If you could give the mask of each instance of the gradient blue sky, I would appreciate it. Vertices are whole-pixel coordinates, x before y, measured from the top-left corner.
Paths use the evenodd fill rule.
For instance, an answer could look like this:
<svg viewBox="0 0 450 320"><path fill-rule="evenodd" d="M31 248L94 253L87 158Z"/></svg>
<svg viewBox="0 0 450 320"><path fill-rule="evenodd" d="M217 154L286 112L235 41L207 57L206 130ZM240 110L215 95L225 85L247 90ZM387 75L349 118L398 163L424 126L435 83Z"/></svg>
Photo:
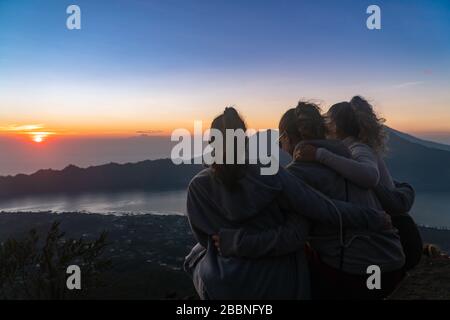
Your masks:
<svg viewBox="0 0 450 320"><path fill-rule="evenodd" d="M377 109L387 118L389 125L408 132L450 132L450 0L333 1L181 0L142 1L134 0L62 0L48 1L0 0L0 131L9 132L20 126L31 125L40 130L62 134L108 134L129 135L139 131L169 132L176 127L191 127L194 119L210 120L227 105L236 104L251 126L261 128L276 127L281 114L300 98L315 99L323 103L324 109L334 102L348 99L355 94L361 94L372 100ZM71 4L80 5L82 12L82 31L66 30L66 7ZM382 30L372 32L366 28L366 8L372 3L382 8Z"/></svg>

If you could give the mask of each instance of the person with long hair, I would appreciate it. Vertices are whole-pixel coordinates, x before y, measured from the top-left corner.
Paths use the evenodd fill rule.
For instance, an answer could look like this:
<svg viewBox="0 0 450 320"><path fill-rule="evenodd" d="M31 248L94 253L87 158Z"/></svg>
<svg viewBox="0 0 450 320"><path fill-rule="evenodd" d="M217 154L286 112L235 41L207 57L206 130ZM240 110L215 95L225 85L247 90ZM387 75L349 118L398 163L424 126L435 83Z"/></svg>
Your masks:
<svg viewBox="0 0 450 320"><path fill-rule="evenodd" d="M386 134L384 128L384 119L378 116L369 102L360 96L355 96L348 102L343 102L337 103L331 106L325 117L328 137L332 139L336 139L340 140L348 147L351 152L352 158L345 158L335 154L324 148L318 148L305 144L298 151L296 158L308 161L316 161L325 165L333 169L349 180L363 188L373 188L380 184L392 189L395 185L383 159L384 152L386 151Z"/></svg>
<svg viewBox="0 0 450 320"><path fill-rule="evenodd" d="M196 175L189 184L187 202L187 214L192 231L198 243L185 260L185 269L192 277L197 291L201 299L306 299L310 298L309 274L305 252L301 249L275 257L263 257L259 259L252 259L223 256L213 243L212 236L223 230L238 228L244 228L258 232L285 224L296 225L291 234L299 244L305 244L312 221L331 226L337 230L344 228L368 229L378 231L390 227L389 217L383 212L371 208L358 206L341 201L332 201L323 197L300 180L282 168L274 175L260 175L260 166L247 163L226 163L226 153L234 147L235 154L243 154L241 150L236 149L239 144L227 145L235 140L229 141L225 138L222 146L216 145L215 155L222 155L224 161L217 159L213 164ZM224 112L213 120L211 128L220 131L224 138L227 130L246 130L245 123L234 108L226 108Z"/></svg>
<svg viewBox="0 0 450 320"><path fill-rule="evenodd" d="M387 138L384 124L385 120L376 113L373 107L367 100L360 96L354 96L350 101L337 103L331 106L325 117L328 138L341 140L349 149L351 153L351 158L343 157L327 149L304 144L297 150L294 156L298 160L318 162L334 170L353 183L363 188L373 189L379 199L385 199L391 204L384 209L391 215L394 225L399 231L403 248L406 256L405 270L410 270L419 263L422 256L422 239L413 218L408 214L413 203L408 198L415 198L414 190L409 184L394 181L383 158L387 150L386 144Z"/></svg>
<svg viewBox="0 0 450 320"><path fill-rule="evenodd" d="M312 295L313 299L377 299L386 297L393 290L403 276L402 268L405 260L399 237L395 229L377 231L344 228L342 238L337 235L335 226L325 225L315 222L310 236L308 250L311 265ZM315 103L300 101L296 108L292 108L285 112L279 123L280 147L292 156L297 148L305 144L323 148L350 160L350 152L340 140L326 140L326 125L319 108ZM287 224L275 228L258 232L240 229L220 231L215 237L216 243L224 255L251 258L258 258L268 255L275 256L298 250L301 245L292 235L296 224ZM295 161L285 167L288 171L330 198L370 207L380 210L384 209L373 190L364 189L351 182L335 171L317 162ZM377 265L381 268L382 289L373 291L366 287L367 269L369 265ZM383 205L390 206L389 201Z"/></svg>

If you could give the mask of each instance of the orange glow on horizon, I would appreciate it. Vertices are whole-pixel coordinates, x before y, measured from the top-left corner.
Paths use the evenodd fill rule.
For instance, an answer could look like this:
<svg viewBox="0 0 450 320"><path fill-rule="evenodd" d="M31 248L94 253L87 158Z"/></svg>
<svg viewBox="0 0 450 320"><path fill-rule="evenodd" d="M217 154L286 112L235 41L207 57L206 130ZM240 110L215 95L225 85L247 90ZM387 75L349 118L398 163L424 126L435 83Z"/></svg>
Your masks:
<svg viewBox="0 0 450 320"><path fill-rule="evenodd" d="M9 125L3 126L0 122L0 135L12 135L17 137L21 136L36 143L46 142L50 137L55 138L118 138L144 135L150 137L170 137L173 130L182 128L193 134L194 128L194 121L202 121L202 132L208 129L213 119L218 113L210 113L199 116L194 114L190 116L170 119L153 119L149 120L129 119L120 123L113 121L103 121L95 124L91 121L86 123L72 122L46 123L38 121L22 123L12 120L18 125ZM387 120L386 125L403 132L415 133L420 132L450 132L450 117L443 116L439 117L431 115L423 116L419 119L414 115L402 112L394 112L386 108L383 115ZM284 110L271 110L260 114L256 114L242 107L242 115L249 129L261 130L268 129L277 129L279 120Z"/></svg>

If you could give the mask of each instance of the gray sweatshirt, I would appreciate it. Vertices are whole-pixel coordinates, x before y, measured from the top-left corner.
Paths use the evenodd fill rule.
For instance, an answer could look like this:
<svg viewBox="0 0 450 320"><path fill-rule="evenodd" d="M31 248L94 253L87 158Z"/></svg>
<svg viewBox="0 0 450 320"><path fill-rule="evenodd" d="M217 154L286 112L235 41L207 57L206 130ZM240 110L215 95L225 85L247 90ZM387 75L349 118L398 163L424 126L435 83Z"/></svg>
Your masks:
<svg viewBox="0 0 450 320"><path fill-rule="evenodd" d="M187 214L195 237L199 243L185 260L185 270L192 275L197 275L196 281L201 281L201 285L210 299L307 299L309 295L309 274L303 250L296 250L279 256L263 256L259 259L228 257L219 254L211 242L211 235L218 234L221 229L245 229L254 232L280 227L285 224L295 224L297 227L288 231L291 238L302 247L307 239L310 225L308 221L315 221L321 224L332 226L335 235L340 225L349 228L379 230L385 227L386 214L373 209L360 207L340 201L327 201L305 184L282 168L274 176L261 176L257 166L249 166L246 175L238 181L236 187L232 190L225 188L214 176L212 169L205 169L191 180L188 191ZM227 246L236 246L233 238ZM258 247L258 251L265 251L264 247Z"/></svg>
<svg viewBox="0 0 450 320"><path fill-rule="evenodd" d="M349 149L351 153L351 158L341 156L330 151L325 148L318 148L316 156L317 161L336 171L344 177L359 186L366 189L374 188L379 184L391 189L395 187L391 176L383 159L372 150L372 148L365 144L358 141L351 137L348 137L342 141Z"/></svg>
<svg viewBox="0 0 450 320"><path fill-rule="evenodd" d="M336 235L336 227L317 222L312 224L310 239L310 244L319 254L323 262L339 270L342 262L342 270L348 273L357 274L366 274L367 266L375 264L381 267L382 272L387 272L399 269L404 265L405 259L397 229L377 231L354 228L345 228L345 246L343 260L341 256L342 243ZM244 229L236 230L227 229L220 232L222 252L227 255L254 258L258 258L265 255L282 255L297 250L301 250L303 244L296 242L292 235L298 226L289 220L286 224L277 228L256 233ZM309 162L294 162L287 166L287 170L327 196L331 198L349 202L382 210L382 206L374 192L370 190L361 188L345 179L335 171L319 163ZM346 159L351 156L343 144L337 141L314 141L317 146L324 146L334 154Z"/></svg>

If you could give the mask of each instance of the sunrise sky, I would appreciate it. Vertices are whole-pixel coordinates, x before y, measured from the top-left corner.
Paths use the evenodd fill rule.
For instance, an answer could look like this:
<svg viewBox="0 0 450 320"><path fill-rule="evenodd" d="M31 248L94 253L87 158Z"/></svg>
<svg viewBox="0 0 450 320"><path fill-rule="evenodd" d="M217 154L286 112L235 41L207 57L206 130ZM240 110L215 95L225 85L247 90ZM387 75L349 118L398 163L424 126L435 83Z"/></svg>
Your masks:
<svg viewBox="0 0 450 320"><path fill-rule="evenodd" d="M90 0L50 1L0 0L0 135L11 136L29 135L37 143L40 138L72 136L92 137L102 136L127 137L145 133L152 135L167 135L177 127L191 128L195 119L209 121L227 105L236 105L252 128L275 128L283 112L301 98L314 99L322 103L325 110L333 103L360 94L370 99L392 127L412 133L443 134L450 133L450 4L449 0L341 1L173 0L122 0L94 1ZM382 30L369 31L366 27L366 8L371 4L378 4L382 11ZM66 7L71 4L79 5L82 12L82 29L69 31L66 27Z"/></svg>

